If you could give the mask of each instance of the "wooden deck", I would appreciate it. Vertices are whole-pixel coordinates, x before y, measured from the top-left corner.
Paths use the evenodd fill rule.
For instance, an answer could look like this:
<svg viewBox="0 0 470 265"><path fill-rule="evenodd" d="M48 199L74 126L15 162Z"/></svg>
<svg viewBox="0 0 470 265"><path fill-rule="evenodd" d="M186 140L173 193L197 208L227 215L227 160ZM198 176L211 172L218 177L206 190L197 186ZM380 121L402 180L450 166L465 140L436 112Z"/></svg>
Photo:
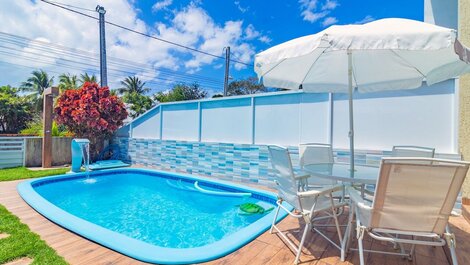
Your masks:
<svg viewBox="0 0 470 265"><path fill-rule="evenodd" d="M16 191L16 186L20 181L12 181L10 182L0 182L0 204L4 205L9 211L16 215L35 232L71 264L146 264L118 253L88 240L56 225L38 213L26 204ZM277 235L266 232L259 237L236 252L214 261L204 264L248 264L252 265L261 264L292 264L295 255L281 240ZM350 253L346 262L340 262L338 251L322 238L310 233L304 253L301 258L301 264L317 265L330 264L359 264L357 252ZM367 264L396 265L403 264L409 265L413 264L420 265L449 264L447 257L443 248L424 247L420 246L417 250L412 263L399 257L377 254L366 254ZM460 264L470 264L470 225L461 217L451 217L452 228L457 238L457 253ZM280 227L289 231L291 239L298 240L302 225L298 220L288 217L281 222ZM366 238L365 247L380 250L392 250L389 245ZM334 237L336 233L332 229L326 233Z"/></svg>

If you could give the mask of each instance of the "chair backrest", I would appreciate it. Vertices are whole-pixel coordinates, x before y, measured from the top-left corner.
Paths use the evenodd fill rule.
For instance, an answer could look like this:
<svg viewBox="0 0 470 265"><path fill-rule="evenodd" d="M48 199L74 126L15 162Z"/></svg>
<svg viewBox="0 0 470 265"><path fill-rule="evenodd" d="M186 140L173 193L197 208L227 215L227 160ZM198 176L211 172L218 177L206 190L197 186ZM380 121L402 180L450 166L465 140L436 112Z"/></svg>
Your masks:
<svg viewBox="0 0 470 265"><path fill-rule="evenodd" d="M268 146L270 157L271 163L276 175L275 179L277 183L278 196L290 204L298 209L300 208L299 201L297 195L297 185L294 173L290 156L287 148L282 147L278 146Z"/></svg>
<svg viewBox="0 0 470 265"><path fill-rule="evenodd" d="M305 144L300 144L299 146L300 166L302 167L306 165L315 164L334 163L332 146L330 144L310 143Z"/></svg>
<svg viewBox="0 0 470 265"><path fill-rule="evenodd" d="M393 146L392 153L392 157L422 157L433 158L435 153L435 149L434 148L415 146L406 146L402 145L404 146Z"/></svg>
<svg viewBox="0 0 470 265"><path fill-rule="evenodd" d="M405 231L422 232L442 234L445 228L470 164L462 161L447 160L428 158L383 158L373 203L369 227Z"/></svg>

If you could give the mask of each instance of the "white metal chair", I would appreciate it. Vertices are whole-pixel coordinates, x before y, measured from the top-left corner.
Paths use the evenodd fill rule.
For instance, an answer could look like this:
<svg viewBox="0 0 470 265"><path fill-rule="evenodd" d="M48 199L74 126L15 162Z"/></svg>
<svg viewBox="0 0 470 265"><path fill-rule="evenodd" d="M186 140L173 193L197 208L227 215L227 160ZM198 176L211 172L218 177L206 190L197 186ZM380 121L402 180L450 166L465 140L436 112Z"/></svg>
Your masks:
<svg viewBox="0 0 470 265"><path fill-rule="evenodd" d="M417 146L405 145L396 145L398 146L393 146L391 156L394 157L416 157L433 158L435 153L435 149L433 148ZM375 185L366 185L364 191L369 195L373 194L375 191ZM428 161L424 161L423 163L429 163Z"/></svg>
<svg viewBox="0 0 470 265"><path fill-rule="evenodd" d="M424 157L433 158L435 153L435 149L433 148L416 146L398 145L397 146L393 146L392 151L392 157Z"/></svg>
<svg viewBox="0 0 470 265"><path fill-rule="evenodd" d="M294 264L298 264L307 233L312 229L318 233L339 249L343 242L343 238L337 216L337 209L344 204L337 204L333 198L333 192L343 189L341 185L328 186L322 189L305 191L299 191L296 178L295 177L290 156L286 148L275 146L269 146L269 151L272 165L277 174L275 180L277 185L278 195L277 207L270 231L276 230L280 235L296 253ZM285 211L291 216L297 218L303 218L306 223L299 246L297 246L277 227L275 222L281 209ZM331 240L314 225L314 221L325 217L334 219L339 239L339 245ZM294 212L289 211L282 203L287 202L295 208ZM318 217L321 214L326 214L326 216Z"/></svg>
<svg viewBox="0 0 470 265"><path fill-rule="evenodd" d="M330 144L312 143L308 143L304 144L299 144L299 153L300 161L299 159L300 168L303 169L305 165L320 164L328 164L334 162L332 146ZM315 177L310 177L305 180L304 185L308 187L320 188L326 185L334 185L338 183L336 181L323 178Z"/></svg>
<svg viewBox="0 0 470 265"><path fill-rule="evenodd" d="M455 249L455 236L449 229L448 220L457 197L469 167L469 162L425 158L384 158L381 164L380 173L377 183L377 189L372 203L363 200L357 190L347 187L351 200L349 223L346 233L349 235L352 229L352 222L355 214L360 263L364 264L363 236L366 231L374 239L389 242L400 245L401 253L391 252L380 252L380 253L400 255L411 258L416 244L432 246L443 246L447 244L450 250L453 264L457 264ZM402 244L412 244L411 249L407 254ZM349 244L345 244L347 250Z"/></svg>

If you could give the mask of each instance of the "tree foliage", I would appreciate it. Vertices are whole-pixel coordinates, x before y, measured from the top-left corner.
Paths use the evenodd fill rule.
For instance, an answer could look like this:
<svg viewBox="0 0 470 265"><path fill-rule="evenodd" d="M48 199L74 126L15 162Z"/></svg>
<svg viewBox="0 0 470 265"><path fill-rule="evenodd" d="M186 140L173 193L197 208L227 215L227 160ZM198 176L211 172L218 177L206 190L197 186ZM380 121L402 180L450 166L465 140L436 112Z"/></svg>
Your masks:
<svg viewBox="0 0 470 265"><path fill-rule="evenodd" d="M123 101L129 105L128 107L132 113L128 114L133 118L135 118L144 113L148 110L153 107L154 104L151 98L147 96L139 94L134 92L135 93L127 93L122 97Z"/></svg>
<svg viewBox="0 0 470 265"><path fill-rule="evenodd" d="M32 92L28 96L33 102L37 111L42 111L43 101L43 96L44 90L49 87L53 86L54 77L50 77L45 71L41 70L36 70L31 73L33 75L26 80L26 81L21 84L20 89L26 92Z"/></svg>
<svg viewBox="0 0 470 265"><path fill-rule="evenodd" d="M33 106L27 98L18 94L19 90L15 88L8 86L2 86L0 89L0 127L3 133L17 133L21 130L27 127L28 122L30 122L33 118L33 114L32 110Z"/></svg>
<svg viewBox="0 0 470 265"><path fill-rule="evenodd" d="M186 84L176 84L171 90L164 92L159 92L153 96L155 101L162 102L169 102L178 101L193 100L202 99L207 97L208 93L200 87L200 85L196 83L190 85Z"/></svg>
<svg viewBox="0 0 470 265"><path fill-rule="evenodd" d="M122 81L121 82L122 87L117 90L121 94L127 94L125 93L134 94L139 94L143 95L149 92L150 90L151 89L145 87L146 83L139 79L138 77L128 76Z"/></svg>
<svg viewBox="0 0 470 265"><path fill-rule="evenodd" d="M255 77L248 77L250 78L238 80L230 82L227 91L227 95L231 96L238 95L244 95L268 92L268 90L264 85L259 83L257 78Z"/></svg>
<svg viewBox="0 0 470 265"><path fill-rule="evenodd" d="M81 88L86 82L94 83L98 83L97 77L93 74L92 75L88 75L88 73L83 73L85 74L81 74L79 79L80 85Z"/></svg>
<svg viewBox="0 0 470 265"><path fill-rule="evenodd" d="M119 127L123 125L123 121L127 118L127 112L122 101L116 96L111 95L108 87L101 87L96 83L90 83L86 82L82 87L76 90L67 90L59 96L55 110L57 125L65 125L66 128L77 136L88 138L93 144L110 137Z"/></svg>
<svg viewBox="0 0 470 265"><path fill-rule="evenodd" d="M72 75L68 73L66 74L64 73L59 76L59 84L58 86L61 92L62 92L69 89L77 89L79 86L78 81L79 81L76 75Z"/></svg>

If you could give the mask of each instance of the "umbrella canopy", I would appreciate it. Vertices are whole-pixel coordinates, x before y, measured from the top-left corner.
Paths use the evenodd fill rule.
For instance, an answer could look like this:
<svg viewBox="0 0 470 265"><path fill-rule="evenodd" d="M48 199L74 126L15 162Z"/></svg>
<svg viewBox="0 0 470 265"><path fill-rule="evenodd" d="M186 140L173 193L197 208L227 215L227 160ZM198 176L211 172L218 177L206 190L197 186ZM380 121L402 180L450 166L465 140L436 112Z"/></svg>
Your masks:
<svg viewBox="0 0 470 265"><path fill-rule="evenodd" d="M318 92L348 93L348 51L352 52L352 82L359 92L368 92L388 90L410 89L420 87L423 81L429 85L458 76L470 70L470 51L456 39L457 35L455 30L413 20L392 18L379 20L362 25L332 26L316 34L295 39L273 47L256 55L255 60L255 71L265 86L289 89L298 89L302 87L305 91Z"/></svg>
<svg viewBox="0 0 470 265"><path fill-rule="evenodd" d="M379 20L361 25L332 26L316 34L295 39L273 47L256 55L255 60L255 71L265 86L288 89L302 89L308 92L349 93L349 121L350 129L349 133L351 154L350 161L352 175L354 170L354 148L353 103L352 96L354 88L360 92L369 92L418 88L424 83L431 85L470 72L470 50L459 42L455 30L413 20L392 18Z"/></svg>

